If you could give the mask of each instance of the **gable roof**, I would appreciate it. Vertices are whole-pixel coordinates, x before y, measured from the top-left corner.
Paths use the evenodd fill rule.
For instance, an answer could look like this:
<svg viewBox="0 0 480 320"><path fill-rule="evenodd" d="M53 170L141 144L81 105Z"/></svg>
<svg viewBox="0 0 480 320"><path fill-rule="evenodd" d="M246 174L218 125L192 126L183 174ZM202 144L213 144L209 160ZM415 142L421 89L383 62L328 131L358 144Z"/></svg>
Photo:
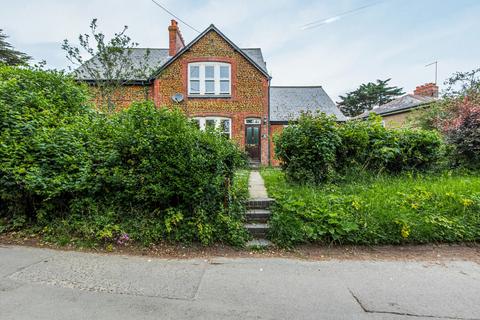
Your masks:
<svg viewBox="0 0 480 320"><path fill-rule="evenodd" d="M184 47L174 56L165 63L153 74L152 78L156 77L161 71L167 67L176 60L209 32L212 31L216 32L219 35L231 46L232 46L234 50L238 52L247 60L253 65L263 74L268 78L271 78L266 68L266 64L259 48L241 49L236 45L228 38L217 28L212 24L206 29L187 45Z"/></svg>
<svg viewBox="0 0 480 320"><path fill-rule="evenodd" d="M243 56L266 76L270 78L262 52L260 48L239 48L224 35L213 25L209 27L173 57L169 56L169 48L133 48L131 52L131 57L135 67L140 67L142 63L149 70L151 74L142 76L133 76L130 78L121 80L128 80L132 82L147 82L152 80L164 69L190 48L207 33L212 30L216 32L238 52ZM101 70L102 66L98 63L98 57L94 56L74 71L76 78L83 81L92 81L96 78L90 74L89 69L90 68L99 70L100 75L104 74L105 70ZM146 61L144 59L148 49L150 52Z"/></svg>
<svg viewBox="0 0 480 320"><path fill-rule="evenodd" d="M291 120L295 120L304 112L310 112L314 113L318 112L322 112L328 115L335 115L338 121L345 121L346 117L341 112L321 86L304 86L300 87L294 86L270 86L270 121L275 122L287 122Z"/></svg>
<svg viewBox="0 0 480 320"><path fill-rule="evenodd" d="M379 115L385 115L399 113L408 111L432 102L437 99L433 97L411 94L407 94L403 96L393 100L387 103L372 109L361 114L356 118L363 118L367 117L371 113L375 113Z"/></svg>

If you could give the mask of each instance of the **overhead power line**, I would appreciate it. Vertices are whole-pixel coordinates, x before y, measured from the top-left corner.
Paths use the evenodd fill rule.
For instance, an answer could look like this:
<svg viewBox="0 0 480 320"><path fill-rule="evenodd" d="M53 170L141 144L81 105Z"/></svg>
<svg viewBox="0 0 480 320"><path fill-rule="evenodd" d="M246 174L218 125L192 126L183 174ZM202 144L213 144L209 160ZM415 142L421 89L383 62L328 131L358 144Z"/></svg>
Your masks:
<svg viewBox="0 0 480 320"><path fill-rule="evenodd" d="M170 15L178 20L191 29L197 32L197 33L201 33L201 32L192 26L176 15L164 6L156 1L154 0L150 0L159 7Z"/></svg>
<svg viewBox="0 0 480 320"><path fill-rule="evenodd" d="M328 24L333 22L339 20L345 16L352 14L365 9L379 4L386 1L387 0L380 0L346 11L334 16L322 19L317 20L306 24L301 27L302 30L305 30L314 28L318 27L322 25Z"/></svg>

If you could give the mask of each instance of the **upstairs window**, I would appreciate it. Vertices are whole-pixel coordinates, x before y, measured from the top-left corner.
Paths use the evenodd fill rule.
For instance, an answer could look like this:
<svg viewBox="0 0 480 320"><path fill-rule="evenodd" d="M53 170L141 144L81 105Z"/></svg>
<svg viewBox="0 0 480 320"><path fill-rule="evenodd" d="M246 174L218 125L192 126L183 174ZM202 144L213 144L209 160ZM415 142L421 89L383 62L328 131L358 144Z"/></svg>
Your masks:
<svg viewBox="0 0 480 320"><path fill-rule="evenodd" d="M188 66L188 94L191 96L231 96L231 65L227 63L215 62L200 62L198 63L190 63Z"/></svg>

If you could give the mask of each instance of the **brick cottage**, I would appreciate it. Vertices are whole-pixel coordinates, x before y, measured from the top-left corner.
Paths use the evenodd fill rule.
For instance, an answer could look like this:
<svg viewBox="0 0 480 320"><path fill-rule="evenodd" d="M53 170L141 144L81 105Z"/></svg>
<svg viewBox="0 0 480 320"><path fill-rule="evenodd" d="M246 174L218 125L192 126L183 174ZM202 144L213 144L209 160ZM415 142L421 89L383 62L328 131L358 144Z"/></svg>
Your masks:
<svg viewBox="0 0 480 320"><path fill-rule="evenodd" d="M248 154L252 161L257 161L264 165L276 165L272 136L281 132L288 122L296 119L301 112L309 111L314 112L319 111L335 115L340 122L346 119L321 86L302 87L298 86L286 87L270 86L271 79L260 48L240 48L212 24L186 46L176 21L172 20L169 28L169 49L163 49L133 49L132 59L142 59L149 50L148 63L154 71L149 78L135 79L129 82L127 93L115 100L117 106L125 107L135 100L143 100L146 93L156 106L178 107L197 123L201 130L211 126L218 128L228 137L237 141ZM87 82L94 81L88 75L87 68L81 66L76 72L78 79ZM95 64L95 57L85 63Z"/></svg>

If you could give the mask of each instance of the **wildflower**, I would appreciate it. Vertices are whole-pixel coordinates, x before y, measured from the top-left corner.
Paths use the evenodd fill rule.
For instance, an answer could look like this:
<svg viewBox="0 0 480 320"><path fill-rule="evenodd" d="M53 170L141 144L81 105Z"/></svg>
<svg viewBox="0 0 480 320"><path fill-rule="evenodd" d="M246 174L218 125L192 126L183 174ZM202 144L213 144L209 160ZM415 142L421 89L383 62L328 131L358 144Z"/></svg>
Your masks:
<svg viewBox="0 0 480 320"><path fill-rule="evenodd" d="M402 226L401 233L402 237L405 239L409 237L410 232L410 228L405 224Z"/></svg>
<svg viewBox="0 0 480 320"><path fill-rule="evenodd" d="M117 238L117 241L116 241L118 245L123 245L127 243L130 239L128 235L128 234L125 233L121 235Z"/></svg>
<svg viewBox="0 0 480 320"><path fill-rule="evenodd" d="M473 205L473 200L464 198L462 200L462 205L465 207L469 207L469 206Z"/></svg>
<svg viewBox="0 0 480 320"><path fill-rule="evenodd" d="M357 200L353 200L352 203L352 207L357 210L359 210L361 206L359 202Z"/></svg>
<svg viewBox="0 0 480 320"><path fill-rule="evenodd" d="M416 203L412 203L411 206L413 209L418 209L419 207L420 206Z"/></svg>

